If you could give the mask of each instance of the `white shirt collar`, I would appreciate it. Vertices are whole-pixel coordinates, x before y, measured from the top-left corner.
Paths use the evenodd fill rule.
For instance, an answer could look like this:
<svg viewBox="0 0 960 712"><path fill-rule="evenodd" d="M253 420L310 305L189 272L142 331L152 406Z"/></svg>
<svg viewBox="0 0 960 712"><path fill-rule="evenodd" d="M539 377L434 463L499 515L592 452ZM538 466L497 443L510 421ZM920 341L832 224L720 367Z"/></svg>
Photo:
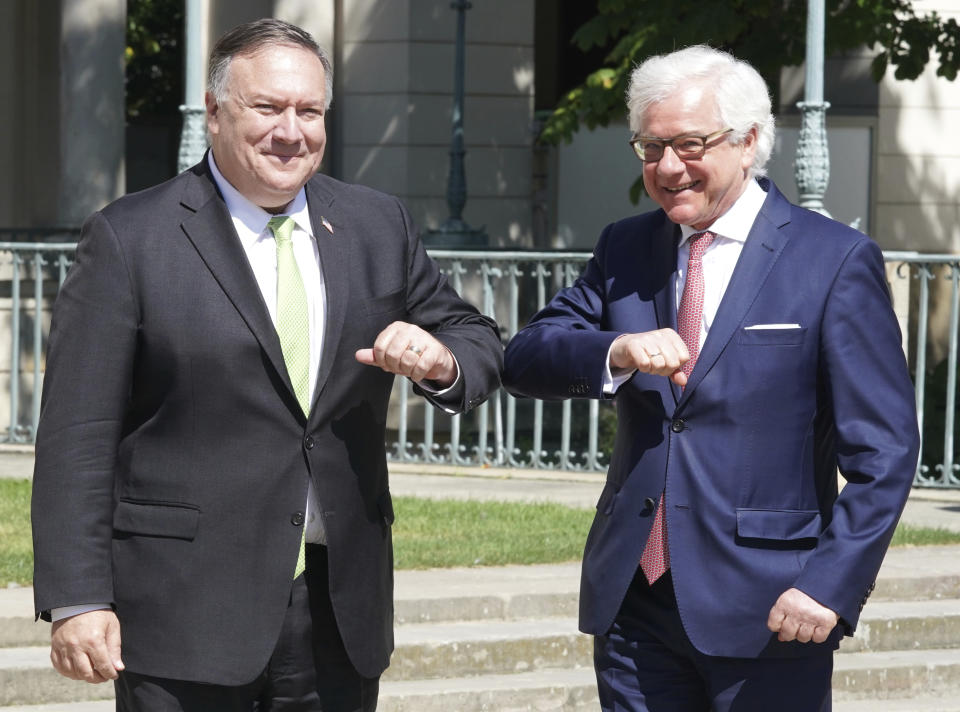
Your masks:
<svg viewBox="0 0 960 712"><path fill-rule="evenodd" d="M768 194L759 185L756 180L751 179L743 193L727 211L716 220L708 229L716 234L742 243L746 241L748 235ZM702 232L690 226L681 224L681 246L685 243L691 235Z"/></svg>
<svg viewBox="0 0 960 712"><path fill-rule="evenodd" d="M215 182L223 197L229 212L234 221L242 224L247 230L237 230L242 242L255 241L266 230L267 224L273 215L253 203L239 192L222 174L216 164L212 150L208 153L208 163ZM293 218L298 228L313 237L305 192L302 187L283 213Z"/></svg>

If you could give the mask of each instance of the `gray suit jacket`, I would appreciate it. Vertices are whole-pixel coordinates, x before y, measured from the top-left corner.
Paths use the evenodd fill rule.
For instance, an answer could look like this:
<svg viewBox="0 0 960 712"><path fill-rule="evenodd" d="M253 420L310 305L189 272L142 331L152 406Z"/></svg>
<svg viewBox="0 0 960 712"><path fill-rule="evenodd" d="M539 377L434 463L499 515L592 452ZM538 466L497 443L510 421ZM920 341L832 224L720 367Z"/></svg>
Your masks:
<svg viewBox="0 0 960 712"><path fill-rule="evenodd" d="M289 381L277 335L225 206L204 161L169 182L119 200L87 219L76 257L54 308L36 453L33 501L36 609L41 615L58 606L111 601L120 617L124 659L128 670L162 677L232 685L250 682L268 663L287 606L309 478L317 490L328 539L331 599L347 652L360 673L371 678L386 669L392 649L392 509L385 455L386 409L394 376L357 363L353 355L393 320L410 321L430 331L456 355L463 380L442 404L461 412L481 403L498 385L502 353L496 325L458 298L426 254L403 205L394 197L318 175L305 186L325 282L327 310L324 344L311 414L305 419Z"/></svg>

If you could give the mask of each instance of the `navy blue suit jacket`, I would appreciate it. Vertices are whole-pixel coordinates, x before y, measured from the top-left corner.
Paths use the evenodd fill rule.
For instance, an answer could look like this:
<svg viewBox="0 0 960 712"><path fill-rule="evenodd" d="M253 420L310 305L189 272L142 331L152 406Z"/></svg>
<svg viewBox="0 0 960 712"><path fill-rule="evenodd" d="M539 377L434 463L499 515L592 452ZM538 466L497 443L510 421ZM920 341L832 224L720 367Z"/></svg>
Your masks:
<svg viewBox="0 0 960 712"><path fill-rule="evenodd" d="M913 393L878 246L860 232L789 203L769 181L760 180L768 195L751 231L686 388L681 390L663 377L637 373L615 393L619 432L584 555L580 609L582 631L601 635L609 629L638 566L661 492L666 491L669 548L676 599L687 635L701 653L723 656L802 655L816 646L777 642L766 626L769 610L782 592L794 586L838 613L842 620L827 644L854 630L910 488L918 455L918 432ZM541 398L601 397L602 373L610 344L620 334L676 327L675 281L679 228L660 210L609 224L578 282L561 292L511 341L506 352L505 384L513 393ZM747 328L774 324L799 324L791 329ZM847 482L838 496L837 468Z"/></svg>

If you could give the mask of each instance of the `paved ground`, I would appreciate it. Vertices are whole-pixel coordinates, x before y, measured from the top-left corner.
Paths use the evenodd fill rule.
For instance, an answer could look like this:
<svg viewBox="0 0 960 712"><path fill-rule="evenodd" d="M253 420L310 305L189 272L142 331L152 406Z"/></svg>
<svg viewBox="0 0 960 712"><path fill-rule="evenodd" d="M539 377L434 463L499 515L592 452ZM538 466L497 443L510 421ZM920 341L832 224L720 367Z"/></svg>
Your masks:
<svg viewBox="0 0 960 712"><path fill-rule="evenodd" d="M0 478L18 479L32 476L34 453L32 446L0 445Z"/></svg>

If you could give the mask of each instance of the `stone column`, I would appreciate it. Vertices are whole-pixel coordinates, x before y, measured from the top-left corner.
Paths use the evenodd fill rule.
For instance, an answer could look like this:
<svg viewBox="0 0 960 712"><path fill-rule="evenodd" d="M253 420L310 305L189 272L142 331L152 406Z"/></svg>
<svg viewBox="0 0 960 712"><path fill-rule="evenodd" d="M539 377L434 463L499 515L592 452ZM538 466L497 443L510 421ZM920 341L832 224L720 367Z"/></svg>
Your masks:
<svg viewBox="0 0 960 712"><path fill-rule="evenodd" d="M183 118L178 155L177 171L182 172L200 161L208 146L206 133L205 100L206 76L207 72L209 9L207 0L186 0L184 47L185 84L183 102L179 107Z"/></svg>
<svg viewBox="0 0 960 712"><path fill-rule="evenodd" d="M59 181L57 222L68 225L80 224L87 215L124 193L125 113L124 66L126 0L61 0L60 63L59 99L60 129L59 135L61 171Z"/></svg>

